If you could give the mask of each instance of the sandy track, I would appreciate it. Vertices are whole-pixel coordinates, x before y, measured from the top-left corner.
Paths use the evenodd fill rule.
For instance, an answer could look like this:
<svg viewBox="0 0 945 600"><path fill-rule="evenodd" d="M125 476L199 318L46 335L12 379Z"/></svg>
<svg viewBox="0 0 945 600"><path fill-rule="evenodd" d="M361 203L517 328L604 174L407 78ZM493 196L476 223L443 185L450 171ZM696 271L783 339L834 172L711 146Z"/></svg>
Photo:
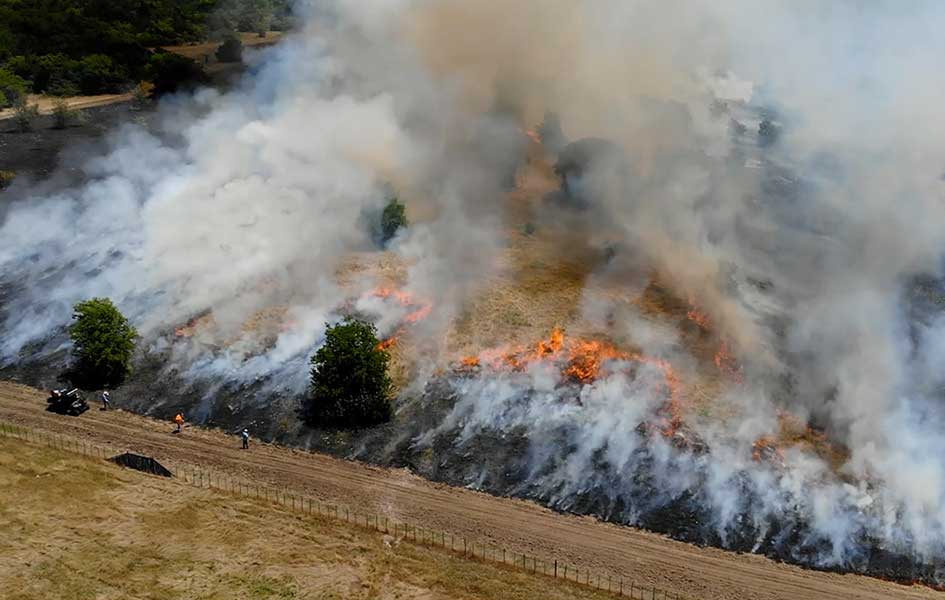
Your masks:
<svg viewBox="0 0 945 600"><path fill-rule="evenodd" d="M88 96L78 96L61 98L71 110L81 110L130 101L134 98L132 92L123 94L108 94ZM54 112L55 102L60 98L38 95L30 95L27 100L28 104L37 106L41 115L48 115ZM14 115L14 108L0 110L0 120L11 119Z"/></svg>
<svg viewBox="0 0 945 600"><path fill-rule="evenodd" d="M28 425L42 430L60 432L153 455L159 459L197 463L274 485L283 486L367 512L377 512L420 525L494 543L543 558L553 558L635 580L640 583L701 599L834 599L945 598L944 594L919 586L908 587L864 577L810 571L753 556L700 548L629 528L600 523L592 519L557 514L532 503L434 484L401 470L389 470L271 445L254 444L249 452L240 451L238 439L218 431L187 427L181 435L172 434L172 425L121 411L102 412L94 408L77 419L45 412L45 392L12 383L0 382L0 420Z"/></svg>

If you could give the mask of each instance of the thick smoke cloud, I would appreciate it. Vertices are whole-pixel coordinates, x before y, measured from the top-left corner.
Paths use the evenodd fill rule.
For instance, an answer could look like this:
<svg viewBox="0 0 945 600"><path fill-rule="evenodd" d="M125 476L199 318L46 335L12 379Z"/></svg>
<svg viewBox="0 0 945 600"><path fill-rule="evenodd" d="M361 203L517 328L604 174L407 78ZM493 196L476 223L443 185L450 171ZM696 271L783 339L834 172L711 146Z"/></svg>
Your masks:
<svg viewBox="0 0 945 600"><path fill-rule="evenodd" d="M262 56L240 89L169 102L151 130L130 126L111 134L109 153L86 162L87 185L42 198L18 191L0 226L0 264L4 296L0 365L58 351L75 300L110 295L136 323L150 349L168 349L177 369L195 379L272 380L298 394L305 386L304 362L346 302L377 284L368 278L345 290L336 275L349 255L373 249L363 216L384 206L388 184L409 200L417 223L393 241L392 250L406 263L405 289L436 307L414 333L429 342L423 374L446 362L445 331L495 268L505 239L504 184L526 149L522 131L554 111L570 140L593 137L614 141L626 158L627 170L591 169L583 179L595 203L580 216L589 244L617 242L620 250L599 278L611 285L646 265L682 299L695 298L741 363L745 381L719 393L729 416L687 416L687 426L710 450L703 454L637 431L663 407L663 373L651 366L615 371L578 389L541 365L524 373L484 374L456 379L457 404L443 422L416 440L418 448L448 434L461 446L485 432L514 432L527 438L528 486L563 507L590 489L604 490L634 518L693 491L726 545L748 517L761 540L777 522L805 522L824 566L856 562L866 538L923 560L945 556L945 470L941 384L943 320L910 310L916 277L939 274L945 230L941 174L945 163L945 133L937 102L945 91L934 57L942 55L942 14L935 3L682 2L616 1L388 0L370 3L338 1L311 6L305 28ZM838 469L812 453L788 447L778 468L752 459L752 443L777 431L779 408L818 425L850 454ZM613 326L617 336L683 371L697 371L673 328L624 309ZM393 333L404 307L362 299L357 308L377 317L382 335ZM172 329L206 313L214 319L213 339L175 338ZM275 306L278 325L267 343L246 332L246 323ZM782 130L778 142L766 147L754 132L769 112ZM592 323L608 310L589 291L582 316ZM722 98L729 112L712 110Z"/></svg>

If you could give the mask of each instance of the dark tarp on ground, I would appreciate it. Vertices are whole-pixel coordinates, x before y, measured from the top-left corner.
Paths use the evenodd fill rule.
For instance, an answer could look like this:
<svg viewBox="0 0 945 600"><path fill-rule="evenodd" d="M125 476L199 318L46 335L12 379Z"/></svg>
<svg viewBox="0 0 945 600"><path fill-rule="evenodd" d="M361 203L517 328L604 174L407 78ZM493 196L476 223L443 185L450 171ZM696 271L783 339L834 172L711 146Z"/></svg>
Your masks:
<svg viewBox="0 0 945 600"><path fill-rule="evenodd" d="M123 466L156 475L167 477L171 477L172 473L153 458L130 453L125 453L109 459L112 461Z"/></svg>

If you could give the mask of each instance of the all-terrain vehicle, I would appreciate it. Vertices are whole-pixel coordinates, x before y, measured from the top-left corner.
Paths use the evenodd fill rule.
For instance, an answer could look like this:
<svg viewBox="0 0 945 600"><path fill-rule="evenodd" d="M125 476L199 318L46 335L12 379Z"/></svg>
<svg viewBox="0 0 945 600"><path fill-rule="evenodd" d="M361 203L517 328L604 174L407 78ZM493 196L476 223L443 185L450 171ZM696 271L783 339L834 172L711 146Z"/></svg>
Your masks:
<svg viewBox="0 0 945 600"><path fill-rule="evenodd" d="M74 416L78 416L90 408L78 388L63 388L51 391L47 403L47 411Z"/></svg>

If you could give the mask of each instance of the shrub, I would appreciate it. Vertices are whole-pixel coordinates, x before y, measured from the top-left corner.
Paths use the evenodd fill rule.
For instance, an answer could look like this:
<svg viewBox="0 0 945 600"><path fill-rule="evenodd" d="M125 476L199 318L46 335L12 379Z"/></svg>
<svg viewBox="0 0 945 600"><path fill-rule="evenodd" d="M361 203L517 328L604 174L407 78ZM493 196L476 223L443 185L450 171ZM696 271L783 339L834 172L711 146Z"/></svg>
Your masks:
<svg viewBox="0 0 945 600"><path fill-rule="evenodd" d="M235 37L227 37L216 52L217 61L225 63L234 63L242 61L242 55L243 47L241 41Z"/></svg>
<svg viewBox="0 0 945 600"><path fill-rule="evenodd" d="M134 328L108 298L95 298L78 303L74 307L74 322L70 328L70 335L74 345L74 354L77 359L76 371L84 386L90 388L113 387L121 383L131 371L131 360L138 332Z"/></svg>
<svg viewBox="0 0 945 600"><path fill-rule="evenodd" d="M325 342L317 351L311 361L311 394L305 410L307 420L315 423L349 427L368 426L388 421L391 417L391 407L389 397L391 390L391 381L388 374L389 354L380 348L375 327L364 321L349 317L343 321L327 328Z"/></svg>
<svg viewBox="0 0 945 600"><path fill-rule="evenodd" d="M14 73L4 68L0 68L0 108L6 108L13 105L18 99L26 95L28 85L26 81Z"/></svg>
<svg viewBox="0 0 945 600"><path fill-rule="evenodd" d="M140 110L146 107L149 101L150 94L148 86L146 86L143 82L137 84L132 91L133 96L132 103L132 110Z"/></svg>
<svg viewBox="0 0 945 600"><path fill-rule="evenodd" d="M384 209L381 216L381 241L385 244L392 239L399 229L403 227L407 227L409 223L406 214L405 205L399 201L396 197L392 197Z"/></svg>
<svg viewBox="0 0 945 600"><path fill-rule="evenodd" d="M780 128L773 122L769 119L762 120L758 129L758 142L762 147L770 146L776 143L780 135Z"/></svg>
<svg viewBox="0 0 945 600"><path fill-rule="evenodd" d="M14 113L14 121L18 130L22 132L30 131L36 119L39 115L39 110L37 105L30 105L25 97L19 97L13 105Z"/></svg>
<svg viewBox="0 0 945 600"><path fill-rule="evenodd" d="M76 113L64 99L60 98L54 101L53 106L53 128L58 129L65 129L76 117Z"/></svg>
<svg viewBox="0 0 945 600"><path fill-rule="evenodd" d="M16 171L4 171L0 170L0 191L12 183L16 176Z"/></svg>
<svg viewBox="0 0 945 600"><path fill-rule="evenodd" d="M179 55L164 51L157 51L152 57L148 67L148 73L153 83L152 96L159 96L206 83L208 79L203 69L192 60Z"/></svg>

